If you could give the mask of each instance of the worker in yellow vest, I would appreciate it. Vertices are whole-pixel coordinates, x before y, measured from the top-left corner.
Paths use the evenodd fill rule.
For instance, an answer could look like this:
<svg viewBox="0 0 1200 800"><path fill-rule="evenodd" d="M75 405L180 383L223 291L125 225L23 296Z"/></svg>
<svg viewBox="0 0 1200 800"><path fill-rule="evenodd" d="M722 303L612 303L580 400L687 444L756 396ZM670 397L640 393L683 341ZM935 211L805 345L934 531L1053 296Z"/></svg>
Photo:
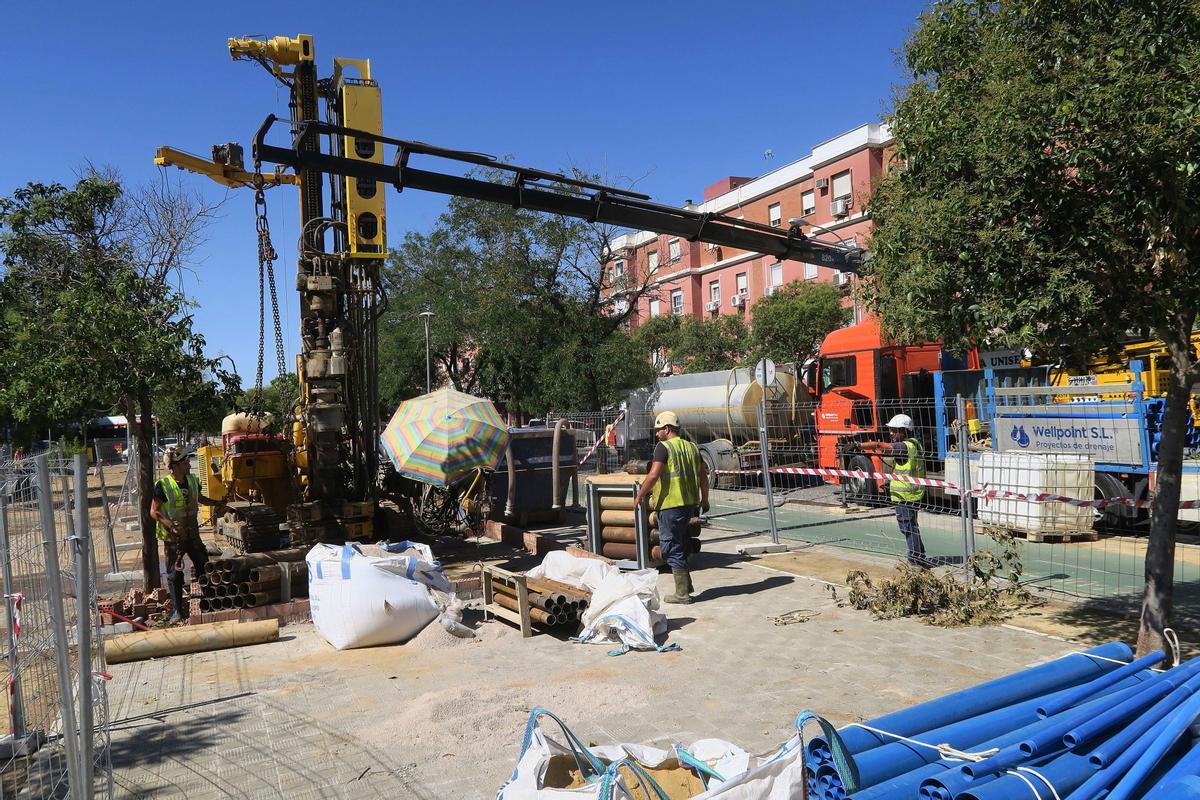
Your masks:
<svg viewBox="0 0 1200 800"><path fill-rule="evenodd" d="M693 589L688 566L688 522L702 510L709 511L709 486L707 470L696 445L680 437L680 424L677 414L668 411L658 414L654 421L655 434L659 441L654 452L651 469L639 489L635 504L639 505L647 494L652 494L650 508L657 516L662 557L671 568L674 579L675 593L664 598L667 603L690 603Z"/></svg>
<svg viewBox="0 0 1200 800"><path fill-rule="evenodd" d="M914 422L908 414L896 414L886 425L890 433L890 443L870 442L862 444L863 451L883 458L888 472L900 476L924 478L926 473L923 447L914 434ZM889 498L894 505L899 529L906 539L908 563L926 570L932 564L927 557L921 536L918 518L918 507L925 497L925 488L921 485L901 479L889 481Z"/></svg>
<svg viewBox="0 0 1200 800"><path fill-rule="evenodd" d="M188 619L189 609L183 595L184 580L183 555L191 559L196 576L202 575L208 560L208 551L199 534L198 509L201 504L223 508L226 504L201 495L198 478L190 472L190 455L182 447L174 446L164 452L163 462L169 473L155 483L150 515L157 521L156 536L164 545L168 585L173 607L170 623L174 624Z"/></svg>

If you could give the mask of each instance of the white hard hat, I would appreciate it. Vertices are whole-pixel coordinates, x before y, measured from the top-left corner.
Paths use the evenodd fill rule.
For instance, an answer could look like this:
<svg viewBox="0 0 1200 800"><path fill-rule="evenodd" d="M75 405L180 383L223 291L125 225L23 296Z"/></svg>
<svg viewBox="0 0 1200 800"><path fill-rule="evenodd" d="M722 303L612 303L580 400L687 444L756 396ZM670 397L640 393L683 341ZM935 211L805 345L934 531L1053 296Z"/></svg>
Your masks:
<svg viewBox="0 0 1200 800"><path fill-rule="evenodd" d="M914 421L909 415L903 414L897 414L886 423L886 427L896 429L906 429L910 430L914 429Z"/></svg>
<svg viewBox="0 0 1200 800"><path fill-rule="evenodd" d="M163 456L163 463L164 467L169 468L174 464L188 459L189 455L184 447L177 446L171 446L164 451Z"/></svg>
<svg viewBox="0 0 1200 800"><path fill-rule="evenodd" d="M670 411L662 411L655 417L654 426L656 430L666 426L672 426L676 428L681 427L677 413Z"/></svg>

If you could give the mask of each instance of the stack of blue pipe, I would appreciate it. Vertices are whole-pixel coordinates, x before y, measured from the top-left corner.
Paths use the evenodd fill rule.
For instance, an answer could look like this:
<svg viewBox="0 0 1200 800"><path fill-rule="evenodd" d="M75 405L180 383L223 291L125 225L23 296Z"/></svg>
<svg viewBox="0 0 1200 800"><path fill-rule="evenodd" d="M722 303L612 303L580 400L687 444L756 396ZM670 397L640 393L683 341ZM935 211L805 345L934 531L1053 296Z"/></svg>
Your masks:
<svg viewBox="0 0 1200 800"><path fill-rule="evenodd" d="M1200 718L1200 657L1169 669L1162 651L1135 660L1129 646L1115 641L863 723L865 727L847 726L838 733L858 775L839 774L828 742L819 736L808 743L806 754L808 793L812 800L1034 800L1058 797L1062 800L1200 800L1200 738L1193 738L1193 726ZM925 745L946 745L957 754Z"/></svg>

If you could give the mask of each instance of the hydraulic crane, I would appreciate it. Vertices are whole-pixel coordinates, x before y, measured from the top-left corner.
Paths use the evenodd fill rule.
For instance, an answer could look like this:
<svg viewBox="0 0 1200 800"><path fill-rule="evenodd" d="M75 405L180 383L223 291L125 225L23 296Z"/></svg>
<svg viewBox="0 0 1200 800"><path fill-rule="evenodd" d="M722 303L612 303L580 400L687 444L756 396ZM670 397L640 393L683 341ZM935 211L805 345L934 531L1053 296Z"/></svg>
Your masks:
<svg viewBox="0 0 1200 800"><path fill-rule="evenodd" d="M300 296L301 351L296 360L301 392L293 434L297 500L287 512L294 542L369 538L376 501L380 423L376 362L377 322L383 302L378 266L387 255L385 187L422 190L494 202L634 229L652 231L858 273L863 254L855 248L814 241L796 224L787 229L654 203L644 194L499 161L491 156L383 136L380 88L371 77L369 60L334 59L333 77L318 80L312 36L228 40L233 59L257 61L289 89L289 141L285 146L267 142L279 119L270 114L253 136L253 170L246 170L237 144L218 145L211 162L170 148L160 148L155 162L202 173L224 184L254 187L258 197L261 275L262 233L266 226L264 188L293 182L299 188L301 233L297 285ZM507 173L504 183L425 170L409 165L413 156L432 157ZM323 185L328 175L330 197L326 205Z"/></svg>

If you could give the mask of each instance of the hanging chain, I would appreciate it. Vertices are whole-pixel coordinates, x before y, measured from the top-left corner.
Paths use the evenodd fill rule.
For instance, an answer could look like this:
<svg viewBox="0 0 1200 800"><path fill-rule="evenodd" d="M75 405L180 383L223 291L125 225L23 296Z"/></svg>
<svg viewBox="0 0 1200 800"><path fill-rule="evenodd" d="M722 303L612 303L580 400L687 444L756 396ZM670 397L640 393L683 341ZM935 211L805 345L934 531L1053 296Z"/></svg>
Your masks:
<svg viewBox="0 0 1200 800"><path fill-rule="evenodd" d="M274 263L278 256L271 240L265 198L265 182L262 175L260 162L256 158L254 166L255 211L258 246L259 314L259 334L255 388L250 411L257 413L262 412L263 367L265 348L265 293L269 289L274 328L278 375L283 376L287 374L281 322L274 270Z"/></svg>

